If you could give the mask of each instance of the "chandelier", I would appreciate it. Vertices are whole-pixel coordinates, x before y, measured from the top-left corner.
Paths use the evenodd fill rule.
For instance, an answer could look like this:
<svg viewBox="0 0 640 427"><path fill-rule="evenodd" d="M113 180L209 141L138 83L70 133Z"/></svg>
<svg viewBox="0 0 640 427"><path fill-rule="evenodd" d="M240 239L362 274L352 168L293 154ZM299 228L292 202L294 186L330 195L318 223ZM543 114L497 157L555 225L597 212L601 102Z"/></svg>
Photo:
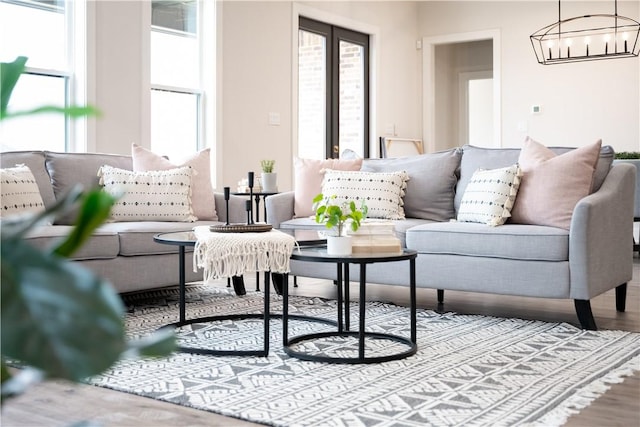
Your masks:
<svg viewBox="0 0 640 427"><path fill-rule="evenodd" d="M637 57L640 52L640 23L633 19L618 15L617 0L615 0L615 11L614 15L606 14L598 14L582 16L561 20L561 4L558 0L558 21L539 30L530 36L531 42L538 62L543 65L573 62L631 57Z"/></svg>

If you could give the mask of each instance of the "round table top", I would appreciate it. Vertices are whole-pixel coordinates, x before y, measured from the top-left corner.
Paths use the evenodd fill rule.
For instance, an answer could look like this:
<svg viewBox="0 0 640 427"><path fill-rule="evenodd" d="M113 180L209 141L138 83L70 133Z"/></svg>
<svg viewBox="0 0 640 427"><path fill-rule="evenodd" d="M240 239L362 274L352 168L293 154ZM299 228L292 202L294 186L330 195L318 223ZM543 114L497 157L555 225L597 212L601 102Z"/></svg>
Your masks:
<svg viewBox="0 0 640 427"><path fill-rule="evenodd" d="M180 231L176 232L168 232L156 234L153 238L156 242L164 244L184 246L195 246L197 239L193 231Z"/></svg>
<svg viewBox="0 0 640 427"><path fill-rule="evenodd" d="M414 250L404 249L400 252L387 252L373 253L369 252L363 253L353 253L350 255L328 255L326 247L303 247L294 250L291 256L292 260L317 262L350 263L357 264L372 263L389 262L415 259L417 256L417 251Z"/></svg>

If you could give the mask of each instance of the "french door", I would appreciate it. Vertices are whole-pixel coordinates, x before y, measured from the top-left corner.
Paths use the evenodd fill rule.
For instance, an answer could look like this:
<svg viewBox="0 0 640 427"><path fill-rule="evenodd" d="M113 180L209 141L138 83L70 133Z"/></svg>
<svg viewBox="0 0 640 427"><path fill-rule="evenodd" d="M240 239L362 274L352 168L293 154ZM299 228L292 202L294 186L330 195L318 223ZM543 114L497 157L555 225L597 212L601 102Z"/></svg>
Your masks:
<svg viewBox="0 0 640 427"><path fill-rule="evenodd" d="M298 70L298 156L306 158L337 158L344 150L349 149L363 157L369 157L369 35L302 17L299 17Z"/></svg>

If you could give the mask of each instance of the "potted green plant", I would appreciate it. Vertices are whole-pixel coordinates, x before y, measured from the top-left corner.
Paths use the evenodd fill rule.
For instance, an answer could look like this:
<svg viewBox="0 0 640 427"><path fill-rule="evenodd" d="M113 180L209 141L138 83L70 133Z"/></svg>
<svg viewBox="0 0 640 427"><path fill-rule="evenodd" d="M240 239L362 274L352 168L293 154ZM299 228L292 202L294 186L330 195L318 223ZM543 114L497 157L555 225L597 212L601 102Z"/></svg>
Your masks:
<svg viewBox="0 0 640 427"><path fill-rule="evenodd" d="M359 209L354 201L346 201L338 204L336 195L326 196L320 193L313 200L313 209L315 213L315 221L318 223L324 223L326 228L332 231L331 235L327 235L327 252L331 255L349 255L352 251L352 246L351 237L346 234L348 225L353 232L358 230L362 221L366 216L368 212L368 208L363 200Z"/></svg>
<svg viewBox="0 0 640 427"><path fill-rule="evenodd" d="M273 172L275 163L275 160L261 160L261 164L262 172L261 177L262 191L266 193L277 193L277 173Z"/></svg>
<svg viewBox="0 0 640 427"><path fill-rule="evenodd" d="M53 378L81 381L106 369L125 355L159 356L168 354L175 349L175 335L169 330L135 342L128 342L124 324L124 309L121 299L108 282L82 266L68 259L108 217L115 199L107 193L96 190L85 192L79 187L45 211L28 217L3 219L0 225L1 297L1 363L2 403L8 398L22 393L29 385L42 379ZM67 107L45 106L25 111L9 111L9 98L20 76L24 71L27 58L19 56L13 63L0 63L0 121L20 116L52 112L75 117L95 114L96 110L90 107ZM68 235L54 247L42 249L30 245L24 238L32 228L68 210L78 202L81 206L78 219ZM23 369L14 370L9 367L15 363Z"/></svg>

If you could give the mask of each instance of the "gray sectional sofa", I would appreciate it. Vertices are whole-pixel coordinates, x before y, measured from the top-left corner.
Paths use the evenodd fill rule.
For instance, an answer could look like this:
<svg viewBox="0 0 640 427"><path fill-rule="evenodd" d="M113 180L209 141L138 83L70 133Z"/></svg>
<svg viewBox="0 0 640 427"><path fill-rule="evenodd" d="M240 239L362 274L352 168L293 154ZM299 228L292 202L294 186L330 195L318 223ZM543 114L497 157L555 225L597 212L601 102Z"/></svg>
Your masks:
<svg viewBox="0 0 640 427"><path fill-rule="evenodd" d="M191 230L194 226L221 223L217 221L173 222L108 222L99 227L90 240L72 258L110 281L118 292L129 292L178 284L178 247L153 242L153 235L163 232ZM84 153L61 153L45 151L24 151L19 152L5 152L0 155L1 168L9 168L21 163L28 166L36 179L45 207L50 207L56 200L64 195L76 184L82 184L85 189L98 187L97 171L101 166L106 165L129 170L133 169L131 156ZM56 220L53 225L42 225L33 230L28 237L29 241L41 248L68 234L75 219L72 212ZM231 196L229 207L230 222L241 222L246 219L245 198ZM202 272L193 273L192 257L186 256L186 281L202 281ZM225 199L223 195L215 193L215 202L219 221L226 221Z"/></svg>
<svg viewBox="0 0 640 427"><path fill-rule="evenodd" d="M590 306L591 299L615 287L618 312L625 310L626 284L632 277L635 167L624 164L612 164L614 153L611 147L603 145L596 169L591 194L579 201L573 212L570 229L545 226L507 223L496 228L481 224L449 221L455 218L465 189L472 175L478 168L491 169L509 166L518 161L520 149L493 149L465 146L455 150L398 159L364 159L362 170L377 171L407 170L410 177L404 198L406 219L394 221L396 233L406 248L417 250L417 286L439 290L438 298L441 303L445 290L451 290L546 298L573 299L580 324L584 329L597 329ZM308 217L294 218L294 191L268 197L266 205L269 221L277 228L323 228ZM404 264L397 267L386 263L370 265L367 270L367 282L407 286L407 275L397 273L408 269ZM335 279L335 271L322 264L292 261L292 274L302 276ZM553 148L556 153L568 152L571 148ZM358 280L358 271L351 271L351 279Z"/></svg>

